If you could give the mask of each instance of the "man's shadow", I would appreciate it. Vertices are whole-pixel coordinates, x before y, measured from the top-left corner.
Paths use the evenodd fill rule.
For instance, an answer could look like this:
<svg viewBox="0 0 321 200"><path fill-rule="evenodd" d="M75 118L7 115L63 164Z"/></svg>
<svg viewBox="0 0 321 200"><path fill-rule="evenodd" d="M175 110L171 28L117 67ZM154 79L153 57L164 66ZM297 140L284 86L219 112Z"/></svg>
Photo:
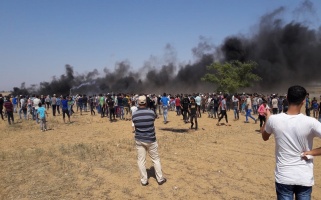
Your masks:
<svg viewBox="0 0 321 200"><path fill-rule="evenodd" d="M147 173L148 180L150 178L155 178L153 179L157 180L156 177L155 173L155 169L154 166L152 166L148 169L146 169Z"/></svg>

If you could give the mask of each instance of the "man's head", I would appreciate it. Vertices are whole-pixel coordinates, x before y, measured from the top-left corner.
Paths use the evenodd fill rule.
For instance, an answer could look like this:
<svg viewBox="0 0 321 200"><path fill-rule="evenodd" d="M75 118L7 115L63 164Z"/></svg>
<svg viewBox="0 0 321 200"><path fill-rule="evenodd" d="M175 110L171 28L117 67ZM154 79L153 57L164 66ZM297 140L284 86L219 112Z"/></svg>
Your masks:
<svg viewBox="0 0 321 200"><path fill-rule="evenodd" d="M306 89L301 86L295 85L297 86L291 86L288 90L287 95L287 99L289 103L289 105L299 105L303 102L306 97L307 93Z"/></svg>
<svg viewBox="0 0 321 200"><path fill-rule="evenodd" d="M138 102L139 106L145 106L146 104L146 96L142 95L144 96L139 96L138 98Z"/></svg>

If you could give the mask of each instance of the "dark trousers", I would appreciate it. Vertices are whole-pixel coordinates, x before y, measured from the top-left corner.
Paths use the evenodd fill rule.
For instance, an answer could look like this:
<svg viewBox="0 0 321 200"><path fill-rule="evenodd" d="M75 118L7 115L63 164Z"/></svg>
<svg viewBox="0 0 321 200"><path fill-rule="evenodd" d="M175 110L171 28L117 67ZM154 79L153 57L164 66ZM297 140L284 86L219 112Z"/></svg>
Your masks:
<svg viewBox="0 0 321 200"><path fill-rule="evenodd" d="M7 115L8 123L11 124L11 120L13 124L14 120L13 111L9 111L9 113L7 110Z"/></svg>
<svg viewBox="0 0 321 200"><path fill-rule="evenodd" d="M101 117L104 117L105 115L105 106L101 106Z"/></svg>
<svg viewBox="0 0 321 200"><path fill-rule="evenodd" d="M182 109L183 118L184 122L187 122L188 120L188 115L187 117L188 113L188 110L186 109Z"/></svg>
<svg viewBox="0 0 321 200"><path fill-rule="evenodd" d="M259 115L260 125L261 128L266 121L266 117L261 115Z"/></svg>
<svg viewBox="0 0 321 200"><path fill-rule="evenodd" d="M221 110L221 116L219 117L218 121L219 123L224 116L227 124L228 122L228 120L226 110Z"/></svg>
<svg viewBox="0 0 321 200"><path fill-rule="evenodd" d="M90 105L91 113L91 115L95 115L94 106L92 105Z"/></svg>
<svg viewBox="0 0 321 200"><path fill-rule="evenodd" d="M310 116L310 109L308 108L306 108L306 116Z"/></svg>
<svg viewBox="0 0 321 200"><path fill-rule="evenodd" d="M199 128L198 127L197 116L197 114L191 114L190 117L191 127L192 129L194 125L193 121L195 120L195 129Z"/></svg>
<svg viewBox="0 0 321 200"><path fill-rule="evenodd" d="M4 119L3 112L3 108L1 106L0 110L0 114L3 121Z"/></svg>
<svg viewBox="0 0 321 200"><path fill-rule="evenodd" d="M58 105L56 105L58 114L60 114L60 106Z"/></svg>
<svg viewBox="0 0 321 200"><path fill-rule="evenodd" d="M115 121L115 108L109 108L109 113L110 121L112 121L112 116Z"/></svg>
<svg viewBox="0 0 321 200"><path fill-rule="evenodd" d="M52 111L54 117L56 114L56 105L52 105Z"/></svg>

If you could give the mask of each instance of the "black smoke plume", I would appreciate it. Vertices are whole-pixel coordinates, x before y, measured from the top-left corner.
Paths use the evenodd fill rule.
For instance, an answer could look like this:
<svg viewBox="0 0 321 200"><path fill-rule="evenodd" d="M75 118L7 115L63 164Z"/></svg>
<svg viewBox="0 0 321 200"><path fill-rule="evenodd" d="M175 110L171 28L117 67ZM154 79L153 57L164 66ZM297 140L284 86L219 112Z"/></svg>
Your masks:
<svg viewBox="0 0 321 200"><path fill-rule="evenodd" d="M321 74L320 68L321 66L321 28L318 30L311 29L306 22L298 22L292 21L286 24L283 19L279 17L286 10L283 6L270 13L262 16L256 30L251 37L247 38L241 36L227 37L221 47L221 51L227 61L234 60L239 60L243 62L249 60L256 61L259 65L255 72L263 79L260 83L261 89L287 87L293 84L300 84L307 85L318 82ZM305 0L299 10L297 8L294 13L303 12L307 11L311 12L311 2Z"/></svg>
<svg viewBox="0 0 321 200"><path fill-rule="evenodd" d="M103 74L99 74L97 69L85 74L75 74L73 66L65 65L66 72L58 78L54 76L52 82L41 82L38 91L32 91L41 94L69 94L84 93L88 94L109 93L151 93L160 94L164 92L173 93L212 92L216 91L215 85L200 81L207 71L207 66L216 61L222 62L236 60L244 62L249 60L256 61L259 65L255 72L263 79L253 89L266 91L284 87L285 88L293 84L301 84L305 85L318 82L321 76L321 27L317 28L311 28L311 21L299 19L309 14L316 18L313 8L313 4L309 1L304 1L293 13L297 21L286 22L281 16L286 10L283 6L270 13L263 15L256 26L252 30L251 35L246 37L241 35L231 36L227 37L221 45L215 47L209 40L204 37L200 37L200 42L192 51L196 61L183 64L177 62L175 49L168 43L165 47L165 51L163 61L161 65L155 62L155 58L151 56L150 60L146 61L144 65L137 70L133 70L129 61L123 61L116 63L114 69L106 68L103 70ZM35 88L28 88L31 90Z"/></svg>

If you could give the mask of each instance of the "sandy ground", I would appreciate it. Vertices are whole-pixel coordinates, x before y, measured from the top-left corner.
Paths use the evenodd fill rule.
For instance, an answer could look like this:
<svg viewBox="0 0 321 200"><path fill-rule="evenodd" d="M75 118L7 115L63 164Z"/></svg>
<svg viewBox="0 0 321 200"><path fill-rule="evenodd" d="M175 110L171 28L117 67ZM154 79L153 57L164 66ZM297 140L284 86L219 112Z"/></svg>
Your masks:
<svg viewBox="0 0 321 200"><path fill-rule="evenodd" d="M130 121L119 121L112 123L98 115L92 117L88 111L82 115L78 113L72 116L72 123L64 124L61 115L53 117L49 108L48 126L49 130L41 133L39 126L33 121L19 120L15 114L16 124L9 126L6 121L0 121L0 199L148 199L275 199L274 174L275 159L274 154L274 137L265 143L258 132L259 124L252 123L244 124L245 116L241 115L241 120L233 121L233 111L227 112L231 126L216 126L216 120L209 118L204 114L199 120L199 131L189 129L190 124L184 124L181 116L176 116L176 112L169 112L169 124L163 124L161 118L157 119L155 123L161 161L164 173L168 181L160 187L155 179L153 166L149 158L146 164L150 177L148 186L144 187L140 185L139 174L136 159L136 152ZM321 199L321 161L318 156L315 160L315 185L313 189L313 199ZM321 146L321 139L315 139L314 147Z"/></svg>

